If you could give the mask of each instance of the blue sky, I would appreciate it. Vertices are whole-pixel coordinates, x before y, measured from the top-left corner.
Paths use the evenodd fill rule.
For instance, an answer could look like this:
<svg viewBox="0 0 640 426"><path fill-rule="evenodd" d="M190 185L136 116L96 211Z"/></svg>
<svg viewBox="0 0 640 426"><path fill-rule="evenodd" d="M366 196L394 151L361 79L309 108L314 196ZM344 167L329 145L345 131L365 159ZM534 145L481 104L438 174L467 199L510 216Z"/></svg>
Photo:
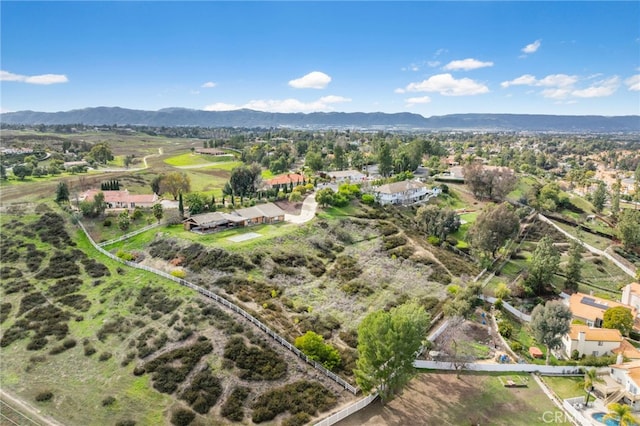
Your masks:
<svg viewBox="0 0 640 426"><path fill-rule="evenodd" d="M244 108L282 112L343 111L415 112L425 116L475 112L502 113L640 115L640 2L178 2L16 2L1 1L1 108L3 112L20 110L57 111L100 106L155 110L170 107L216 110Z"/></svg>

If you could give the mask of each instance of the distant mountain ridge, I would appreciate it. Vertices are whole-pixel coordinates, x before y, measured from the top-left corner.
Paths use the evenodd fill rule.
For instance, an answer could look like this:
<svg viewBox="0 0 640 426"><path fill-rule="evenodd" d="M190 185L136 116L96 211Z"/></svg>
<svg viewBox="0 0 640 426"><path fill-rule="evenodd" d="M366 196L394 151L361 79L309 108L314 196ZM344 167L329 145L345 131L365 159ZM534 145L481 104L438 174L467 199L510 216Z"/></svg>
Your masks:
<svg viewBox="0 0 640 426"><path fill-rule="evenodd" d="M136 110L117 107L95 107L55 113L24 111L0 114L0 122L8 124L19 124L32 125L36 124L137 125L174 127L183 126L218 127L254 127L339 128L426 130L490 130L523 131L590 132L640 132L640 116L580 116L512 114L456 114L427 117L412 113L347 113L341 112L287 113L272 113L245 109L229 111L208 111L179 108L168 108L155 111Z"/></svg>

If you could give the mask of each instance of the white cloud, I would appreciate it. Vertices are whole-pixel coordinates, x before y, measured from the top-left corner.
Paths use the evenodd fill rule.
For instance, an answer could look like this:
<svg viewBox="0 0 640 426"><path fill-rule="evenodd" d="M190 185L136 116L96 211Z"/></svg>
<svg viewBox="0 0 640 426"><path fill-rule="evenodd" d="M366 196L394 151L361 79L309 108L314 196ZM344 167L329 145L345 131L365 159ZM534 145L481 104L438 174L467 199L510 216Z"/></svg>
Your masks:
<svg viewBox="0 0 640 426"><path fill-rule="evenodd" d="M351 99L345 97L333 95L329 95L310 102L303 102L299 100L291 98L280 100L252 100L245 104L240 106L232 104L222 103L217 103L205 106L203 110L210 111L224 111L242 109L244 108L268 112L281 112L283 113L298 112L334 111L333 104L351 102Z"/></svg>
<svg viewBox="0 0 640 426"><path fill-rule="evenodd" d="M573 96L583 98L604 97L612 95L619 87L619 77L614 76L607 79L595 82L594 84L584 89L574 90L572 93Z"/></svg>
<svg viewBox="0 0 640 426"><path fill-rule="evenodd" d="M436 60L432 61L428 61L427 64L428 66L433 68L437 67L442 63L439 61Z"/></svg>
<svg viewBox="0 0 640 426"><path fill-rule="evenodd" d="M219 102L214 104L206 105L203 109L203 110L208 111L227 111L240 109L243 107L237 105Z"/></svg>
<svg viewBox="0 0 640 426"><path fill-rule="evenodd" d="M300 89L300 88L304 88L323 89L331 82L331 77L326 74L322 72L317 71L313 71L300 78L289 81L289 86Z"/></svg>
<svg viewBox="0 0 640 426"><path fill-rule="evenodd" d="M495 64L492 62L483 62L472 58L468 58L463 60L455 60L450 62L442 68L445 70L463 70L467 71L485 67L490 67Z"/></svg>
<svg viewBox="0 0 640 426"><path fill-rule="evenodd" d="M414 97L406 99L406 106L409 107L413 106L417 104L423 104L430 103L432 99L428 96L424 96L422 97Z"/></svg>
<svg viewBox="0 0 640 426"><path fill-rule="evenodd" d="M217 86L217 83L209 81L201 85L202 88L213 88Z"/></svg>
<svg viewBox="0 0 640 426"><path fill-rule="evenodd" d="M29 83L29 84L46 85L62 83L68 82L68 78L64 75L56 74L46 74L30 76L16 74L6 71L2 70L0 73L0 81L9 81Z"/></svg>
<svg viewBox="0 0 640 426"><path fill-rule="evenodd" d="M523 53L528 54L534 53L538 50L541 45L541 40L537 40L527 45L523 48L521 50Z"/></svg>
<svg viewBox="0 0 640 426"><path fill-rule="evenodd" d="M501 85L504 88L515 85L541 86L542 87L570 87L578 81L578 77L564 74L559 74L549 75L539 80L534 76L529 74L525 74L513 80L502 82Z"/></svg>
<svg viewBox="0 0 640 426"><path fill-rule="evenodd" d="M455 96L476 95L490 92L488 87L469 78L455 79L451 74L446 73L431 76L426 81L410 83L404 90L411 92L437 92L445 96Z"/></svg>
<svg viewBox="0 0 640 426"><path fill-rule="evenodd" d="M396 88L394 91L394 93L399 94L403 94L407 91L405 89L401 88Z"/></svg>
<svg viewBox="0 0 640 426"><path fill-rule="evenodd" d="M636 75L630 77L625 80L624 83L628 86L628 90L633 91L640 91L640 74L636 74Z"/></svg>
<svg viewBox="0 0 640 426"><path fill-rule="evenodd" d="M619 77L615 76L596 81L585 87L580 88L575 86L581 82L583 83L592 81L601 75L593 75L581 79L576 75L556 74L549 75L541 79L529 74L525 74L513 80L501 82L501 87L506 88L516 85L521 85L544 88L540 93L544 97L559 100L570 98L589 98L610 96L616 91L620 84Z"/></svg>

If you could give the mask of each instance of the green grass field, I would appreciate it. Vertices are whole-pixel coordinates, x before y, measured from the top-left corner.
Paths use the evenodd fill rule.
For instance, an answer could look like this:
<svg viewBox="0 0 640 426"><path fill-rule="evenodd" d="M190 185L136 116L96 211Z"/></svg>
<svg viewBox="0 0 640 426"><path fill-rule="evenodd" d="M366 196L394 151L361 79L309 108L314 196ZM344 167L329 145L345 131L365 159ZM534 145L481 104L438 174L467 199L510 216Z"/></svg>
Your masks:
<svg viewBox="0 0 640 426"><path fill-rule="evenodd" d="M234 156L216 156L200 154L196 154L189 152L164 159L165 163L176 167L193 166L204 165L212 163L232 162L235 160Z"/></svg>

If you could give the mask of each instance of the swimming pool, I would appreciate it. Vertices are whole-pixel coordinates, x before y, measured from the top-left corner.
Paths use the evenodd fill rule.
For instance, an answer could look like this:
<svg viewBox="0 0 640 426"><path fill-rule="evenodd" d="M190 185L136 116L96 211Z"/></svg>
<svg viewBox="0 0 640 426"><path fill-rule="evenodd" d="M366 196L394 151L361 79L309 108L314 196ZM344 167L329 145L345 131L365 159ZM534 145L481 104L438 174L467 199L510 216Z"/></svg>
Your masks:
<svg viewBox="0 0 640 426"><path fill-rule="evenodd" d="M619 426L619 422L620 421L611 419L603 420L603 419L606 414L607 413L602 412L592 413L592 418L596 420L601 423L605 424L607 426Z"/></svg>

